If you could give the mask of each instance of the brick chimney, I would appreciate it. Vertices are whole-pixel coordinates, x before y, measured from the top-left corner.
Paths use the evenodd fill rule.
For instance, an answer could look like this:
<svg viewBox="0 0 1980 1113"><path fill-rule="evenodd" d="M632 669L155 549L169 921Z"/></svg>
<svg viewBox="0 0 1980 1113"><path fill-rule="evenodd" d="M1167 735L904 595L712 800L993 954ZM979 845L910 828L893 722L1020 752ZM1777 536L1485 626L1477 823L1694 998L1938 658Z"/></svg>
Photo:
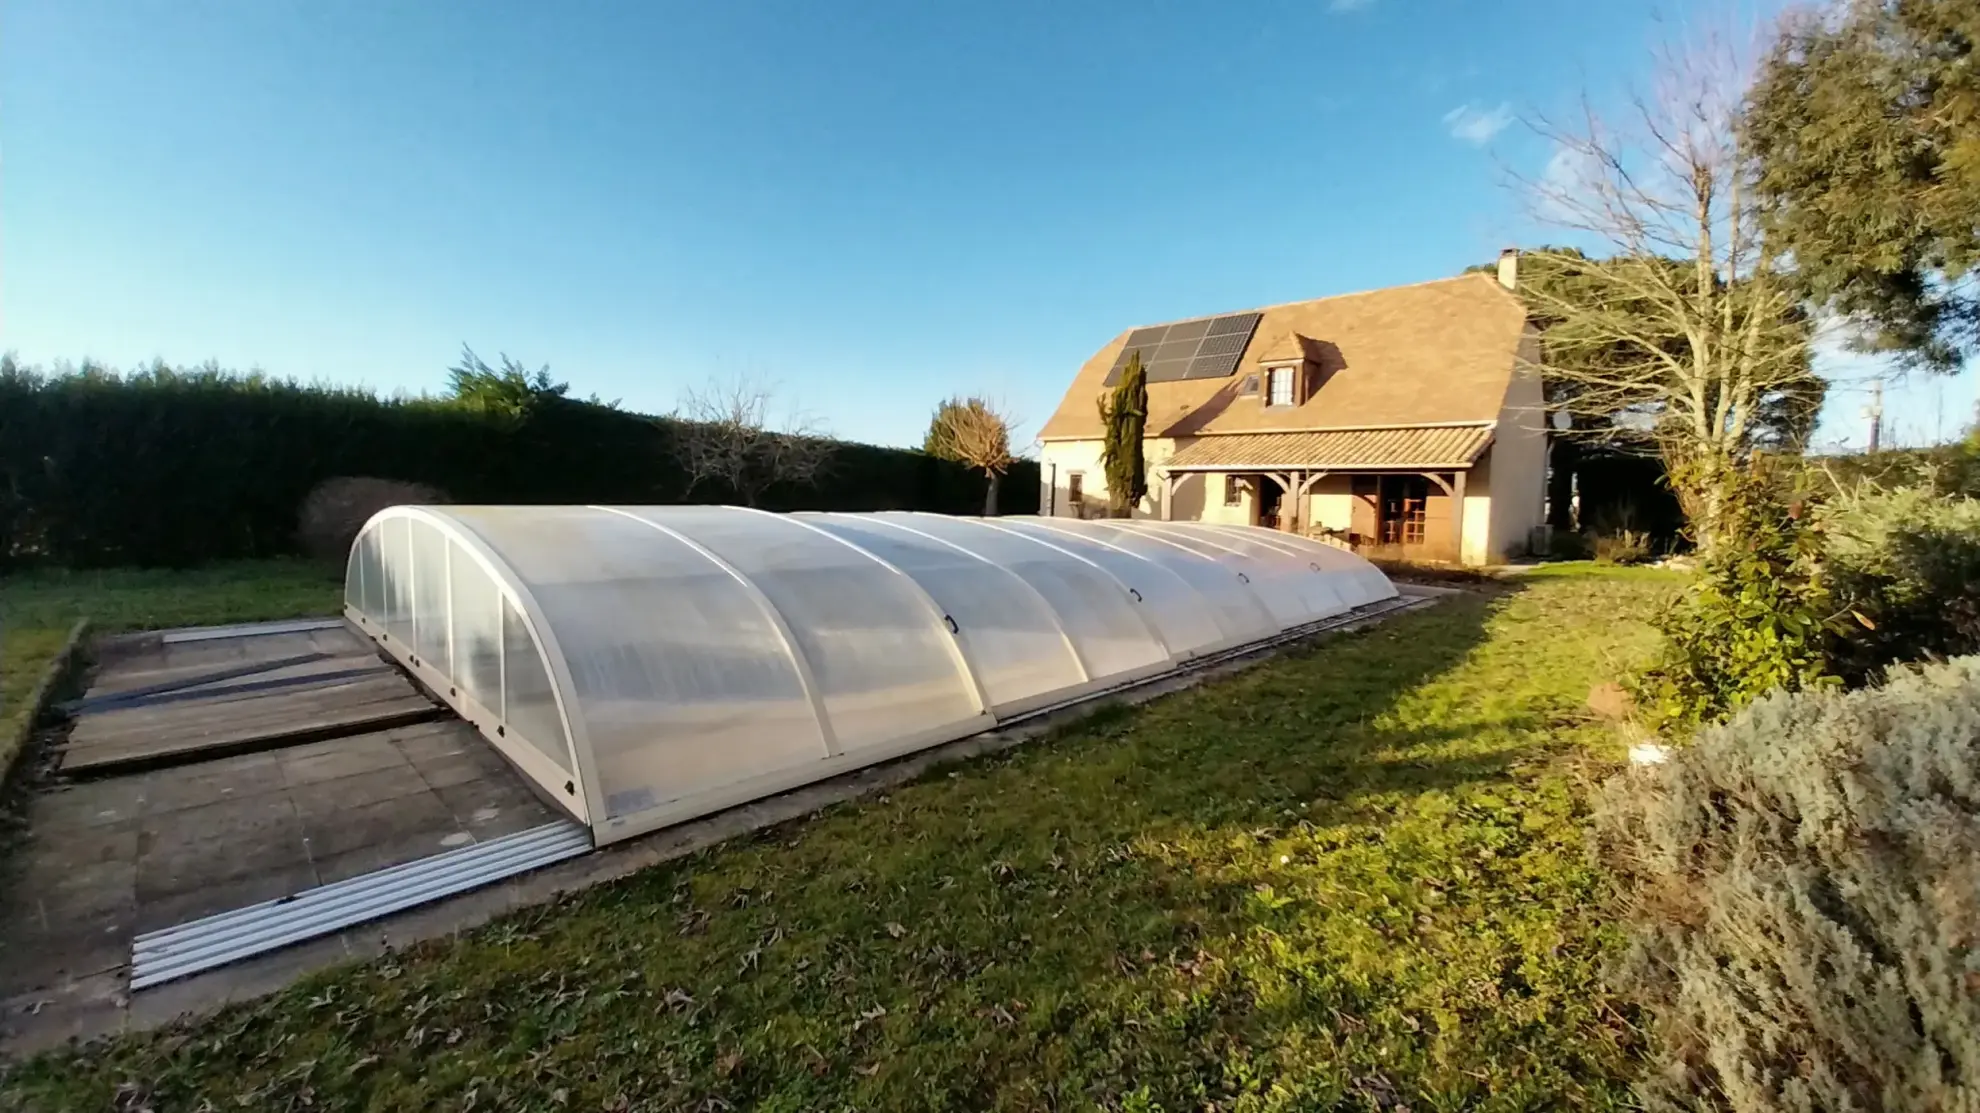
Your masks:
<svg viewBox="0 0 1980 1113"><path fill-rule="evenodd" d="M1499 283L1508 290L1515 290L1517 286L1519 251L1515 248L1508 248L1501 251L1498 259L1497 276Z"/></svg>

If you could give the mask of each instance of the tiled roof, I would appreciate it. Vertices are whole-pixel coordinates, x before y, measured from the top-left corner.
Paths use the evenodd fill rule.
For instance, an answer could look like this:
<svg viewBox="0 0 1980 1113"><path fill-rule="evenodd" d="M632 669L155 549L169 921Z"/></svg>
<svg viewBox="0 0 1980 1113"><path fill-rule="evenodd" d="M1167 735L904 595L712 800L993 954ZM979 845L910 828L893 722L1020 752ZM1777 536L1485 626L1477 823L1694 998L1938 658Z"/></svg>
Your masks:
<svg viewBox="0 0 1980 1113"><path fill-rule="evenodd" d="M1435 469L1468 467L1492 441L1493 427L1476 425L1449 427L1405 428L1205 436L1182 447L1160 467L1176 469L1241 470L1284 468L1394 468Z"/></svg>
<svg viewBox="0 0 1980 1113"><path fill-rule="evenodd" d="M1526 314L1519 300L1489 276L1475 273L1453 278L1266 308L1235 373L1229 378L1150 383L1149 437L1189 437L1197 434L1383 427L1494 421L1499 417L1526 331ZM1127 339L1126 330L1088 360L1041 431L1041 440L1098 439L1102 433L1096 404L1108 372ZM1258 397L1237 394L1244 379L1258 370L1261 354L1285 349L1295 343L1320 367L1319 387L1298 407L1264 407Z"/></svg>

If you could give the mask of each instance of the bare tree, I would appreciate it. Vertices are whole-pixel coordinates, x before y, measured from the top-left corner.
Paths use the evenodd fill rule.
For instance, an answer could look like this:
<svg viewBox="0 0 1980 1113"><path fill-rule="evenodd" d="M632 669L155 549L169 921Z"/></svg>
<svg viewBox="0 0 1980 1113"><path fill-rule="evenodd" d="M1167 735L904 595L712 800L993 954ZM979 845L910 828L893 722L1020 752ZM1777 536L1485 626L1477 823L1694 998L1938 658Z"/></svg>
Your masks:
<svg viewBox="0 0 1980 1113"><path fill-rule="evenodd" d="M745 505L755 507L773 486L811 486L828 466L836 444L811 416L795 408L778 408L775 385L747 375L717 376L699 387L686 389L675 413L677 457L689 479L688 490L713 482Z"/></svg>
<svg viewBox="0 0 1980 1113"><path fill-rule="evenodd" d="M1740 51L1715 38L1693 47L1660 49L1651 89L1632 93L1619 119L1604 118L1584 95L1576 120L1566 125L1544 120L1533 125L1557 150L1539 179L1523 179L1539 219L1600 240L1612 254L1593 265L1569 252L1539 252L1536 262L1575 271L1575 283L1522 285L1521 292L1546 326L1541 369L1561 393L1572 396L1575 414L1596 417L1601 427L1646 433L1657 445L1702 549L1719 543L1724 483L1762 444L1762 431L1782 426L1766 419L1787 407L1819 402L1822 384L1809 365L1809 323L1762 234L1754 189L1756 167L1741 118L1747 71Z"/></svg>
<svg viewBox="0 0 1980 1113"><path fill-rule="evenodd" d="M997 515L1001 477L1014 461L1010 432L1015 420L986 398L957 396L941 402L932 418L923 446L928 454L958 462L985 474L987 481L984 515Z"/></svg>

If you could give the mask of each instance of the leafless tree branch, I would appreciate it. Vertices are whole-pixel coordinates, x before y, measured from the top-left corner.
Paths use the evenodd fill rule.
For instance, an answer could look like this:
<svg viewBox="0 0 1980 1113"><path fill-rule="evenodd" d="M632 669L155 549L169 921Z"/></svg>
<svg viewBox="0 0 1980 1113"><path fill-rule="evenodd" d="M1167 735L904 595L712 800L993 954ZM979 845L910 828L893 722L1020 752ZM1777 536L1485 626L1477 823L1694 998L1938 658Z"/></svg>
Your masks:
<svg viewBox="0 0 1980 1113"><path fill-rule="evenodd" d="M689 480L688 490L713 482L747 506L756 506L772 486L811 486L828 466L836 444L813 417L797 408L779 407L775 385L748 375L715 376L702 385L685 390L673 417L677 420L676 455Z"/></svg>
<svg viewBox="0 0 1980 1113"><path fill-rule="evenodd" d="M1570 123L1541 119L1532 127L1554 144L1555 155L1538 178L1516 178L1540 221L1598 238L1610 254L1592 263L1574 254L1535 253L1537 261L1574 269L1579 280L1558 290L1524 285L1522 291L1549 327L1539 370L1572 393L1578 414L1623 416L1655 437L1678 484L1699 484L1686 500L1702 544L1712 540L1714 504L1708 489L1723 467L1741 465L1755 446L1755 414L1787 394L1820 388L1808 362L1808 327L1761 238L1752 185L1755 165L1745 142L1741 112L1747 72L1743 53L1714 36L1689 47L1661 49L1649 91L1632 95L1620 120L1606 120L1585 95Z"/></svg>

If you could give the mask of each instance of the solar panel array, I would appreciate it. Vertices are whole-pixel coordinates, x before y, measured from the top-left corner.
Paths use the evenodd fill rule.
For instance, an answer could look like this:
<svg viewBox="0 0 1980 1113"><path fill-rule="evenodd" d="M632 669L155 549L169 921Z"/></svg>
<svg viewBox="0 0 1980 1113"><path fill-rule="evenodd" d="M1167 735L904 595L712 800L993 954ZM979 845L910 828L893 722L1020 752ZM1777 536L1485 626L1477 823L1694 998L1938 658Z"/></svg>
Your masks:
<svg viewBox="0 0 1980 1113"><path fill-rule="evenodd" d="M1110 370L1106 383L1115 384L1133 353L1139 350L1149 383L1227 377L1233 373L1262 315L1252 312L1134 329Z"/></svg>

